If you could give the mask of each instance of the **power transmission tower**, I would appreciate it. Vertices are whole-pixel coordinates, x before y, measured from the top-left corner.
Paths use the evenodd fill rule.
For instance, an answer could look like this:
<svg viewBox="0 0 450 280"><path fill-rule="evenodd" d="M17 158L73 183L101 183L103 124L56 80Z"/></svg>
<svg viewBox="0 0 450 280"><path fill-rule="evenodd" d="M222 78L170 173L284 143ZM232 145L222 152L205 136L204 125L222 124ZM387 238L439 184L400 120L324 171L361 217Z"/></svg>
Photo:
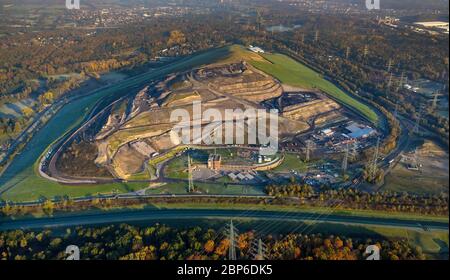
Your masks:
<svg viewBox="0 0 450 280"><path fill-rule="evenodd" d="M398 99L395 104L394 115L394 116L397 120L398 116Z"/></svg>
<svg viewBox="0 0 450 280"><path fill-rule="evenodd" d="M247 194L248 190L246 186L244 185L242 188L242 194Z"/></svg>
<svg viewBox="0 0 450 280"><path fill-rule="evenodd" d="M236 255L237 241L236 235L237 237L237 230L234 226L232 220L231 220L229 225L227 229L226 230L226 236L230 243L229 242L228 256L228 260L235 260L237 259Z"/></svg>
<svg viewBox="0 0 450 280"><path fill-rule="evenodd" d="M438 103L438 98L441 94L440 95L439 91L435 91L433 95L432 108L431 106L432 111L436 110Z"/></svg>
<svg viewBox="0 0 450 280"><path fill-rule="evenodd" d="M392 59L389 59L387 66L387 72L390 73L391 71L393 62Z"/></svg>
<svg viewBox="0 0 450 280"><path fill-rule="evenodd" d="M421 119L422 117L422 112L423 108L422 103L419 107L419 109L416 115L416 119L415 124L413 129L413 133L418 134L419 134L420 130L419 128Z"/></svg>
<svg viewBox="0 0 450 280"><path fill-rule="evenodd" d="M311 148L312 148L312 144L311 140L307 140L306 143L306 154L305 158L306 162L309 162L310 158Z"/></svg>
<svg viewBox="0 0 450 280"><path fill-rule="evenodd" d="M265 244L263 243L261 239L256 240L255 238L252 242L250 252L254 260L262 260L266 259L267 255L267 248Z"/></svg>
<svg viewBox="0 0 450 280"><path fill-rule="evenodd" d="M370 174L371 176L369 177L373 180L375 178L377 170L377 164L379 153L380 136L379 138L378 136L377 141L374 156L371 168Z"/></svg>
<svg viewBox="0 0 450 280"><path fill-rule="evenodd" d="M260 9L257 9L256 21L257 23L257 30L260 31L261 31L261 27L263 23L263 20L261 14ZM272 32L273 34L273 31Z"/></svg>
<svg viewBox="0 0 450 280"><path fill-rule="evenodd" d="M353 142L351 152L351 154L353 158L357 157L358 153L357 148L357 143L355 142Z"/></svg>
<svg viewBox="0 0 450 280"><path fill-rule="evenodd" d="M346 146L346 147L343 160L342 163L342 170L343 174L345 174L347 170L348 164L349 147L348 143Z"/></svg>
<svg viewBox="0 0 450 280"><path fill-rule="evenodd" d="M415 164L418 170L419 170L420 165L419 161L417 147L414 152L414 158Z"/></svg>
<svg viewBox="0 0 450 280"><path fill-rule="evenodd" d="M188 151L188 192L190 193L194 188L192 175L191 160L189 153Z"/></svg>
<svg viewBox="0 0 450 280"><path fill-rule="evenodd" d="M397 92L403 87L404 79L404 72L402 72L401 75L396 91Z"/></svg>
<svg viewBox="0 0 450 280"><path fill-rule="evenodd" d="M366 58L369 52L369 49L367 43L364 47L363 54L364 60Z"/></svg>
<svg viewBox="0 0 450 280"><path fill-rule="evenodd" d="M351 51L350 47L348 47L346 48L346 52L345 56L346 54L346 58L348 61L350 54L350 49Z"/></svg>
<svg viewBox="0 0 450 280"><path fill-rule="evenodd" d="M393 74L391 71L389 78L387 86L387 94L389 95L392 83Z"/></svg>

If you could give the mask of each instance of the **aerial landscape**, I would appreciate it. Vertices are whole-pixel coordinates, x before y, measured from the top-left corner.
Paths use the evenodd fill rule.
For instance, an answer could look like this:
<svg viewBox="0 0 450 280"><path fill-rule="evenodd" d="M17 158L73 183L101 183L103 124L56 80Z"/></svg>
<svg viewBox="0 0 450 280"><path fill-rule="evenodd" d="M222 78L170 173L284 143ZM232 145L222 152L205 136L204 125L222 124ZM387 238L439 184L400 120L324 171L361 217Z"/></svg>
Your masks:
<svg viewBox="0 0 450 280"><path fill-rule="evenodd" d="M0 260L9 260L367 260L449 260L449 3L438 0L373 1L357 0L113 0L71 1L41 0L0 0Z"/></svg>

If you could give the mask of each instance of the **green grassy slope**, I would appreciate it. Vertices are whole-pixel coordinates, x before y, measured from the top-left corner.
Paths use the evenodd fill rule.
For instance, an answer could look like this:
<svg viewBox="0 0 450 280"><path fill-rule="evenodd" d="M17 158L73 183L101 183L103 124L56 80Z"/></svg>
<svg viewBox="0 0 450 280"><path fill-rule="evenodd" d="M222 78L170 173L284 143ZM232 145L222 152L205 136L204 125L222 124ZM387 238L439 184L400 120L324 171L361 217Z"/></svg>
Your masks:
<svg viewBox="0 0 450 280"><path fill-rule="evenodd" d="M320 75L304 65L287 56L280 54L264 54L262 55L267 61L253 61L250 63L257 68L277 78L283 83L293 86L304 88L313 89L317 88L326 93L339 102L354 109L373 123L378 123L378 115L366 105L356 100Z"/></svg>
<svg viewBox="0 0 450 280"><path fill-rule="evenodd" d="M344 105L351 108L373 123L378 125L378 115L368 106L362 103L340 89L331 82L327 80L321 75L310 68L295 60L283 54L271 53L258 54L250 51L239 45L233 45L227 48L229 52L226 57L218 62L223 63L235 62L245 60L253 66L262 71L274 77L283 83L292 86L307 89L318 89L324 92Z"/></svg>

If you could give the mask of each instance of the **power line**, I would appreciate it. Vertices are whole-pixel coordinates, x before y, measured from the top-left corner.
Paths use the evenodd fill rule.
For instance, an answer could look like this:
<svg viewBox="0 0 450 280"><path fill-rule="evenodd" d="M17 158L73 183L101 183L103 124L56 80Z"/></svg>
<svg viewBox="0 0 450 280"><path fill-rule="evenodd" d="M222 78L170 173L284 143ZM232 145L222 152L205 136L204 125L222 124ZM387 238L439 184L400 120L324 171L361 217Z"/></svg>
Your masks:
<svg viewBox="0 0 450 280"><path fill-rule="evenodd" d="M370 175L371 175L370 178L373 179L375 178L377 170L377 164L379 153L380 136L379 138L378 136L377 141L375 151L371 168Z"/></svg>
<svg viewBox="0 0 450 280"><path fill-rule="evenodd" d="M417 113L416 114L416 119L415 124L413 129L413 133L418 134L419 134L420 131L419 126L420 128L420 123L422 116L423 105L422 103L419 107L419 109Z"/></svg>
<svg viewBox="0 0 450 280"><path fill-rule="evenodd" d="M312 150L312 144L311 140L306 140L306 150L305 161L308 162L309 162L310 158L311 148Z"/></svg>
<svg viewBox="0 0 450 280"><path fill-rule="evenodd" d="M403 86L404 80L405 74L404 76L404 72L402 72L401 75L396 91L397 93Z"/></svg>
<svg viewBox="0 0 450 280"><path fill-rule="evenodd" d="M363 55L363 57L366 58L369 53L369 48L367 44L364 46Z"/></svg>
<svg viewBox="0 0 450 280"><path fill-rule="evenodd" d="M226 230L226 236L230 243L229 242L228 256L228 260L235 260L237 259L236 254L237 241L236 238L237 234L237 230L233 224L233 221L231 220L229 225L227 229Z"/></svg>
<svg viewBox="0 0 450 280"><path fill-rule="evenodd" d="M192 172L191 163L191 159L189 154L189 150L188 153L188 192L190 193L193 189L194 185L193 184Z"/></svg>
<svg viewBox="0 0 450 280"><path fill-rule="evenodd" d="M357 142L355 142L357 141L353 142L352 147L352 153L351 151L352 157L356 157L358 155L357 148Z"/></svg>
<svg viewBox="0 0 450 280"><path fill-rule="evenodd" d="M398 100L396 100L394 112L394 116L397 120L398 116Z"/></svg>
<svg viewBox="0 0 450 280"><path fill-rule="evenodd" d="M263 18L262 18L260 9L257 9L257 13L256 18L257 27L258 31L261 31L261 27L263 23ZM273 30L272 28L272 32L273 34Z"/></svg>
<svg viewBox="0 0 450 280"><path fill-rule="evenodd" d="M346 146L346 147L343 160L342 163L342 170L343 174L345 174L347 170L348 164L349 147L348 143Z"/></svg>
<svg viewBox="0 0 450 280"><path fill-rule="evenodd" d="M433 95L432 108L431 107L432 111L436 110L436 109L438 106L438 97L442 95L438 92L440 91L435 91Z"/></svg>
<svg viewBox="0 0 450 280"><path fill-rule="evenodd" d="M267 258L267 248L265 244L263 243L261 238L257 239L259 240L254 239L252 242L250 252L254 260L263 260Z"/></svg>
<svg viewBox="0 0 450 280"><path fill-rule="evenodd" d="M387 93L389 93L391 89L393 77L393 73L391 72L389 76L389 78L387 86Z"/></svg>
<svg viewBox="0 0 450 280"><path fill-rule="evenodd" d="M418 155L417 148L414 150L414 161L417 168L418 170L419 166Z"/></svg>
<svg viewBox="0 0 450 280"><path fill-rule="evenodd" d="M394 61L390 58L388 61L387 68L387 72L390 73L392 68L393 62Z"/></svg>

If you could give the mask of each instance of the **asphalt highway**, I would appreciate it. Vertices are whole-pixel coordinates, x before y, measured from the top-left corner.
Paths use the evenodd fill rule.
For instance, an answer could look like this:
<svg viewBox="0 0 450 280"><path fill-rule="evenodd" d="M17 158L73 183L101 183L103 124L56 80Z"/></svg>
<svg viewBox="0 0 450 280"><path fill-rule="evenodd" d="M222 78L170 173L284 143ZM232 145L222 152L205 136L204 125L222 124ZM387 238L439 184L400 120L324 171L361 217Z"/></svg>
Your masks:
<svg viewBox="0 0 450 280"><path fill-rule="evenodd" d="M125 211L121 212L80 214L65 216L38 218L30 218L6 221L0 222L0 231L19 229L35 229L51 227L67 227L83 225L92 225L120 223L143 222L147 221L151 222L169 220L194 219L232 219L236 220L247 218L262 220L267 220L297 222L332 223L352 225L368 225L400 228L407 229L430 230L441 230L448 231L448 222L430 221L425 221L391 218L350 216L335 214L324 215L319 213L315 214L303 212L295 212L297 213L279 211L247 210L181 209L147 209L143 210Z"/></svg>

